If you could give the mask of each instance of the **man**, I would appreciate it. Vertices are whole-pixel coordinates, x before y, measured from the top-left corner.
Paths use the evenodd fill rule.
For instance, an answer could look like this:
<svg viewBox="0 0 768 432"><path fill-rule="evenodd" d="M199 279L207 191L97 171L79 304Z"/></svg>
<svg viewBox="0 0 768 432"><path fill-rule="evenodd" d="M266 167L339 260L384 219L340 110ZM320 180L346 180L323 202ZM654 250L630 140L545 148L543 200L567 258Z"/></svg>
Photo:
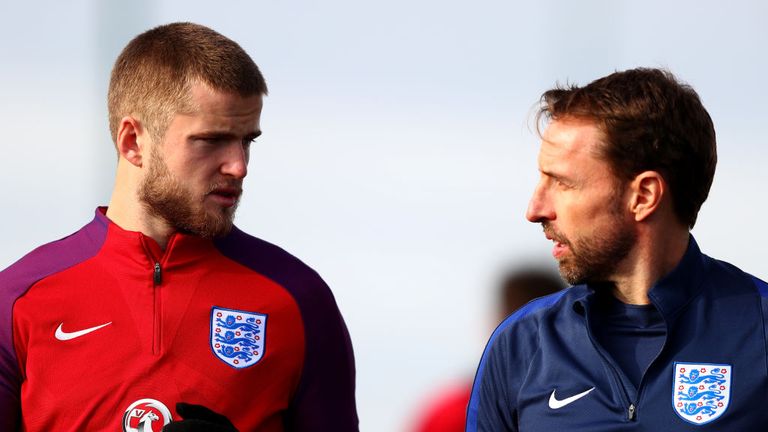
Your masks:
<svg viewBox="0 0 768 432"><path fill-rule="evenodd" d="M715 136L712 121L692 88L677 81L669 72L652 69L637 69L612 74L583 87L557 88L544 93L540 114L549 120L539 154L540 179L529 204L527 219L541 223L546 237L554 242L553 254L563 277L575 287L534 301L505 320L493 334L481 360L474 383L467 424L467 431L738 431L757 430L768 423L768 412L762 406L768 395L766 320L768 316L768 285L729 264L704 256L690 233L714 176L716 160Z"/></svg>
<svg viewBox="0 0 768 432"><path fill-rule="evenodd" d="M330 290L315 272L280 248L250 236L231 225L247 171L250 143L261 134L259 122L266 85L256 65L238 44L204 26L177 22L147 31L131 41L116 61L109 87L109 122L118 157L116 181L109 207L96 209L94 220L70 236L40 247L0 274L0 430L53 431L253 431L357 431L354 395L354 362L348 333Z"/></svg>

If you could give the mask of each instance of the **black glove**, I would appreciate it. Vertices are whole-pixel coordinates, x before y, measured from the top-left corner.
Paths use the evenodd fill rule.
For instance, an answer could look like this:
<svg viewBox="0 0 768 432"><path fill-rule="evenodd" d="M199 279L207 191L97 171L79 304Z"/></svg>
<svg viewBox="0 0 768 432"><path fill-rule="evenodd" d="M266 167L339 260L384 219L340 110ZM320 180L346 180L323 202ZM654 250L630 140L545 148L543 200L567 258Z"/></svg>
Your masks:
<svg viewBox="0 0 768 432"><path fill-rule="evenodd" d="M176 412L184 419L180 421L173 421L163 427L162 432L239 432L234 426L228 418L203 406L180 402L176 404Z"/></svg>

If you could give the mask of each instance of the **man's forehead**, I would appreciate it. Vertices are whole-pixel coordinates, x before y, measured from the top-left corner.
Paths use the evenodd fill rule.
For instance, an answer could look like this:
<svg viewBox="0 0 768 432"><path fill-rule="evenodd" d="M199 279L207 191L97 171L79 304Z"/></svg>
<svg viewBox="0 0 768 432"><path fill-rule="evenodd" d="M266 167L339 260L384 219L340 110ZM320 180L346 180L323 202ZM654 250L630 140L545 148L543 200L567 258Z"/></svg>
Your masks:
<svg viewBox="0 0 768 432"><path fill-rule="evenodd" d="M594 122L588 120L572 118L554 120L549 123L542 136L539 159L559 158L598 158L600 146L603 141L604 135Z"/></svg>
<svg viewBox="0 0 768 432"><path fill-rule="evenodd" d="M191 110L190 114L197 113L236 116L241 116L256 115L260 113L263 106L263 100L262 95L258 94L243 96L234 92L216 90L207 84L200 81L193 81L189 88L189 97L191 104Z"/></svg>

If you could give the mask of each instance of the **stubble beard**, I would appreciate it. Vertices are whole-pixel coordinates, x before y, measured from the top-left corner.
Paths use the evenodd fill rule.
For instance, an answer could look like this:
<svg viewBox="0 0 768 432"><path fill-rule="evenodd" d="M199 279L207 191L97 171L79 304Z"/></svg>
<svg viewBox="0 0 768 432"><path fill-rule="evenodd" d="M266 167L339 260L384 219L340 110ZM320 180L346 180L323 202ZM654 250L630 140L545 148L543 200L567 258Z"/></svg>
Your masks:
<svg viewBox="0 0 768 432"><path fill-rule="evenodd" d="M172 174L156 148L152 148L150 152L151 163L147 174L139 187L138 196L140 201L149 214L162 219L177 231L188 233L209 239L223 236L229 233L232 229L235 212L240 201L230 208L223 207L212 212L207 211L203 203L206 195L197 196ZM223 184L215 184L210 186L208 193L219 187L226 186L241 188L239 182L232 182Z"/></svg>
<svg viewBox="0 0 768 432"><path fill-rule="evenodd" d="M617 208L612 212L615 216L609 225L589 237L580 237L573 242L557 231L547 222L542 223L545 232L552 238L568 247L570 254L559 260L559 270L561 275L569 284L574 285L589 283L613 282L611 278L620 262L626 258L636 242L636 233L622 220Z"/></svg>

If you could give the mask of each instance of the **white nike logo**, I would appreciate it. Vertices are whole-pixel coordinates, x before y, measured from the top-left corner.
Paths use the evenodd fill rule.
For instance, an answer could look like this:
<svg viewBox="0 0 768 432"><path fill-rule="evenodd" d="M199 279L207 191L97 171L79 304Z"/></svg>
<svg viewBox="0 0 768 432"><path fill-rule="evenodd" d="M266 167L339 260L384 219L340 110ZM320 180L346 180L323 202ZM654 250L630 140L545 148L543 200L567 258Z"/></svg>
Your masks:
<svg viewBox="0 0 768 432"><path fill-rule="evenodd" d="M555 396L555 391L554 389L549 399L549 408L554 409L558 409L563 407L585 396L596 388L593 387L583 392L561 400L558 400Z"/></svg>
<svg viewBox="0 0 768 432"><path fill-rule="evenodd" d="M60 324L56 330L55 334L55 338L62 341L65 341L77 338L112 324L112 322L108 322L108 323L74 332L66 332L62 330L63 323Z"/></svg>

